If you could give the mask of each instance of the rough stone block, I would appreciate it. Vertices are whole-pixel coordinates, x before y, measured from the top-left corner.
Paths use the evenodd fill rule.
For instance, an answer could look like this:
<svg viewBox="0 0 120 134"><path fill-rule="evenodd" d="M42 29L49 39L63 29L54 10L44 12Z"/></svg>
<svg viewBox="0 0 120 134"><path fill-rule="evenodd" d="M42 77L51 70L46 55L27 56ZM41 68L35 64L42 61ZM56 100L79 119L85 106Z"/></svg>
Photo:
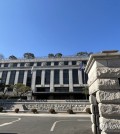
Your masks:
<svg viewBox="0 0 120 134"><path fill-rule="evenodd" d="M114 77L119 78L120 76L120 68L112 68L104 67L100 67L102 68L97 68L97 77L100 78L116 78Z"/></svg>
<svg viewBox="0 0 120 134"><path fill-rule="evenodd" d="M102 103L115 103L120 104L120 91L118 90L108 90L110 91L107 90L105 91L98 91L96 94L96 96L97 102Z"/></svg>
<svg viewBox="0 0 120 134"><path fill-rule="evenodd" d="M99 90L103 90L108 89L108 90L113 89L120 89L119 82L117 78L115 79L97 79L89 88L89 94L93 94L95 92Z"/></svg>
<svg viewBox="0 0 120 134"><path fill-rule="evenodd" d="M120 104L105 104L99 103L99 110L100 116L107 116L120 117Z"/></svg>
<svg viewBox="0 0 120 134"><path fill-rule="evenodd" d="M101 117L99 119L100 125L100 129L105 132L112 132L110 133L116 132L120 132L120 120L118 119L108 119Z"/></svg>
<svg viewBox="0 0 120 134"><path fill-rule="evenodd" d="M97 105L96 97L92 95L91 96L90 94L89 99L90 104Z"/></svg>

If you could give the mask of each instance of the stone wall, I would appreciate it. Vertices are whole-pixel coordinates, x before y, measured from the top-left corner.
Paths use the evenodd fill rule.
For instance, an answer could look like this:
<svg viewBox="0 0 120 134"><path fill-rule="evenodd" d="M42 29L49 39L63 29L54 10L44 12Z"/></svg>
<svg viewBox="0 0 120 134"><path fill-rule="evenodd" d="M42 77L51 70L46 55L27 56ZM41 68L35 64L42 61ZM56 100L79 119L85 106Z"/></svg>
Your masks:
<svg viewBox="0 0 120 134"><path fill-rule="evenodd" d="M15 102L5 101L7 102L3 101L0 101L0 105L3 106L5 111L13 111L16 109L14 108L19 108L21 112L22 111L31 111L31 109L36 109L40 112L49 112L49 109L55 109L56 112L67 112L68 109L72 109L75 112L86 112L86 108L90 107L90 103L86 101L76 101L78 100L72 101L66 101L62 100L64 101L59 100L61 101L56 100L58 101L52 100L54 101L38 101L34 102L36 101L31 102L33 101L19 102Z"/></svg>
<svg viewBox="0 0 120 134"><path fill-rule="evenodd" d="M89 93L90 95L89 100L91 105L90 106L92 114L91 113L92 131L95 134L120 134L120 53L108 53L110 52L107 53L95 54L91 56L86 67L86 71L88 74Z"/></svg>

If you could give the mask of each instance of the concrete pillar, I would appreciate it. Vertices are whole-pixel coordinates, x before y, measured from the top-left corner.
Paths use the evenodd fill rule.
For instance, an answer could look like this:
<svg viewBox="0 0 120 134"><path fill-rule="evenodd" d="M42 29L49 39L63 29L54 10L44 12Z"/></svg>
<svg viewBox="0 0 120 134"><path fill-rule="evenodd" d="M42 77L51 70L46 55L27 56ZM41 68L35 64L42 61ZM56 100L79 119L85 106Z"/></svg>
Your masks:
<svg viewBox="0 0 120 134"><path fill-rule="evenodd" d="M17 84L18 83L19 71L16 71L14 84Z"/></svg>
<svg viewBox="0 0 120 134"><path fill-rule="evenodd" d="M36 70L33 70L32 75L32 77L31 88L34 93L36 88L35 86L36 84L35 85L36 77Z"/></svg>
<svg viewBox="0 0 120 134"><path fill-rule="evenodd" d="M50 77L50 92L54 92L54 70L51 70Z"/></svg>
<svg viewBox="0 0 120 134"><path fill-rule="evenodd" d="M69 72L69 92L73 92L73 80L72 73L72 69L70 69Z"/></svg>
<svg viewBox="0 0 120 134"><path fill-rule="evenodd" d="M78 76L79 84L83 84L82 79L82 70L78 70Z"/></svg>
<svg viewBox="0 0 120 134"><path fill-rule="evenodd" d="M60 70L60 76L59 74L60 84L62 87L63 83L63 70Z"/></svg>
<svg viewBox="0 0 120 134"><path fill-rule="evenodd" d="M24 73L23 84L26 85L27 79L27 75L28 71L25 71Z"/></svg>
<svg viewBox="0 0 120 134"><path fill-rule="evenodd" d="M2 78L2 72L0 72L0 78Z"/></svg>
<svg viewBox="0 0 120 134"><path fill-rule="evenodd" d="M42 77L41 82L41 86L45 86L45 70L42 70L42 74L41 79Z"/></svg>
<svg viewBox="0 0 120 134"><path fill-rule="evenodd" d="M10 84L9 83L9 82L11 71L8 71L6 81L6 85Z"/></svg>

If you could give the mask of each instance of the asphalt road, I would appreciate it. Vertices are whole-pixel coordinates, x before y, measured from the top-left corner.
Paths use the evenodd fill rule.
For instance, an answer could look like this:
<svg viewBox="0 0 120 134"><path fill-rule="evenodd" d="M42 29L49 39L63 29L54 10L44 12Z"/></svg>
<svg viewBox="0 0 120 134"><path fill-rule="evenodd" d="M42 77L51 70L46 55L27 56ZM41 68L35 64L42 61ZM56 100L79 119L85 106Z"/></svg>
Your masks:
<svg viewBox="0 0 120 134"><path fill-rule="evenodd" d="M0 134L92 134L91 129L91 122L89 117L34 117L20 116L16 117L10 116L0 116Z"/></svg>

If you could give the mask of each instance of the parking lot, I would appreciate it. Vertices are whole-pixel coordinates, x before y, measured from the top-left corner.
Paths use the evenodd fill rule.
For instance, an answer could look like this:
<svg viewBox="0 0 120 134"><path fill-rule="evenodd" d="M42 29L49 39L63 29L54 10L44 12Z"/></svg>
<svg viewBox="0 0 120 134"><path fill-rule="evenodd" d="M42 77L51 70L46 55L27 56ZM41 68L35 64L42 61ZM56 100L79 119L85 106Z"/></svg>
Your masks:
<svg viewBox="0 0 120 134"><path fill-rule="evenodd" d="M55 116L51 117L47 116L48 117L37 116L31 117L33 116L10 116L0 115L0 134L92 134L91 129L91 122L89 117L59 117Z"/></svg>

